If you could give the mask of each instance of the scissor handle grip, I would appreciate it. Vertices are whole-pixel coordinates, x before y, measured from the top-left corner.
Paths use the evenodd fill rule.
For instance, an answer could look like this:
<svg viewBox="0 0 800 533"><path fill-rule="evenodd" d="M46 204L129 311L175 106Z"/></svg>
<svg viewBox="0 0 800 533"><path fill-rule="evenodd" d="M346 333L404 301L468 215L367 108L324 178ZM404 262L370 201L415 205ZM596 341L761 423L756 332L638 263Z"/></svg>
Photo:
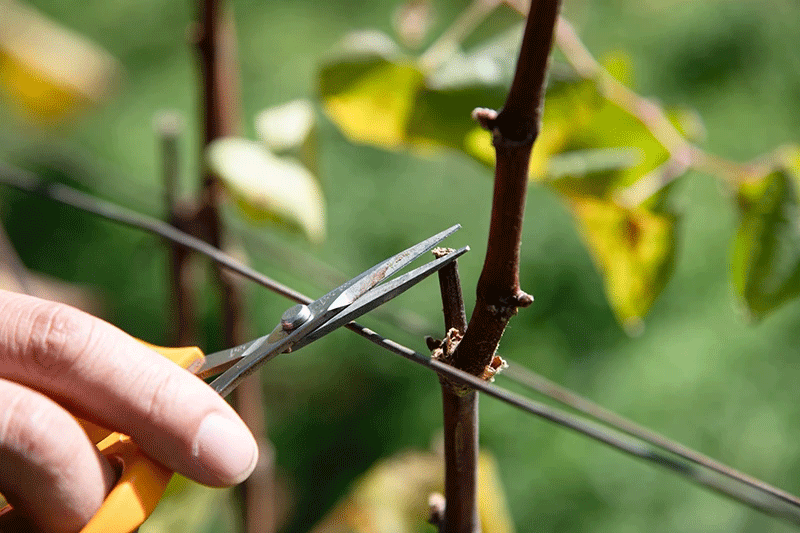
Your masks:
<svg viewBox="0 0 800 533"><path fill-rule="evenodd" d="M126 435L114 432L82 419L77 419L90 439L120 472L119 480L89 523L82 529L80 533L129 533L136 530L153 511L161 498L174 472L144 455L135 443ZM152 345L140 340L145 345L183 367L193 372L201 366L204 360L204 353L197 347L168 348ZM0 509L0 517L10 522L15 514L10 506L6 505Z"/></svg>
<svg viewBox="0 0 800 533"><path fill-rule="evenodd" d="M97 444L98 449L108 458L112 465L120 467L121 471L120 478L96 514L80 533L128 533L137 529L153 511L161 498L173 474L170 470L144 455L135 443L127 436L120 433L110 433L106 430L107 436ZM139 341L183 367L192 370L201 365L204 359L204 353L196 347L167 348ZM92 428L83 423L87 433L91 435Z"/></svg>
<svg viewBox="0 0 800 533"><path fill-rule="evenodd" d="M117 483L109 494L96 514L80 533L129 533L136 530L152 513L162 496L172 476L172 471L144 455L138 447L128 436L118 433L112 433L98 444L98 448L109 460L113 466L121 467L121 474Z"/></svg>

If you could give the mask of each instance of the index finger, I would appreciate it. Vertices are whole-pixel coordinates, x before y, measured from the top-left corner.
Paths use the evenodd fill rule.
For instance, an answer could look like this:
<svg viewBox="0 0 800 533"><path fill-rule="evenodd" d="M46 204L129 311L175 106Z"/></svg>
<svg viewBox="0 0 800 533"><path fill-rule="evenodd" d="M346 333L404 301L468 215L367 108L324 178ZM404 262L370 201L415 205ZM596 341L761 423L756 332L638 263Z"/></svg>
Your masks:
<svg viewBox="0 0 800 533"><path fill-rule="evenodd" d="M253 471L257 458L257 448L253 436L232 408L204 382L108 323L70 307L0 290L0 313L5 319L0 325L0 376L30 387L56 400L78 416L131 436L144 452L171 469L206 485L227 486L241 482Z"/></svg>

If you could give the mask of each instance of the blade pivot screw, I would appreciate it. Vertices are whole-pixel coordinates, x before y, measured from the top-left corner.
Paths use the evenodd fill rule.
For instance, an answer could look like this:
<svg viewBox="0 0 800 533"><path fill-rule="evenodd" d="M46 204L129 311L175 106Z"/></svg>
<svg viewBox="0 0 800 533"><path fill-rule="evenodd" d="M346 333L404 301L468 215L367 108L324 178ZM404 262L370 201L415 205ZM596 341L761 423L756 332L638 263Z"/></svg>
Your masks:
<svg viewBox="0 0 800 533"><path fill-rule="evenodd" d="M304 324L311 318L311 312L308 306L303 304L299 304L290 308L284 312L281 318L281 326L284 331L292 331Z"/></svg>

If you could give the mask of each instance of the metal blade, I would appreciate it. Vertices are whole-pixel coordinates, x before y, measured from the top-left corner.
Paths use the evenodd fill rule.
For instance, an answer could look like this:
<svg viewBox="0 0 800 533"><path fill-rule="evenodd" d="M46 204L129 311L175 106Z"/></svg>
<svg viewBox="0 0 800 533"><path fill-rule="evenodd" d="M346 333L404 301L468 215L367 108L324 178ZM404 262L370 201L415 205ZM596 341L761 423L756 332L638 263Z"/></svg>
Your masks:
<svg viewBox="0 0 800 533"><path fill-rule="evenodd" d="M393 280L375 288L342 311L323 325L294 344L293 349L298 349L324 336L343 325L378 307L401 294L421 281L454 261L471 249L467 246L428 263Z"/></svg>
<svg viewBox="0 0 800 533"><path fill-rule="evenodd" d="M309 319L287 332L279 324L271 334L236 348L207 356L216 360L227 357L236 358L225 372L210 384L220 395L227 396L242 380L276 355L290 350L296 344L343 308L350 305L365 293L409 263L432 248L442 240L459 229L461 225L456 225L386 260L326 294L306 307ZM296 306L283 315L282 319L294 309L301 306ZM239 349L243 350L240 356L234 352Z"/></svg>
<svg viewBox="0 0 800 533"><path fill-rule="evenodd" d="M458 224L401 252L362 273L347 284L339 288L344 289L328 307L333 310L348 306L369 290L404 267L418 257L430 250L447 237L462 227Z"/></svg>

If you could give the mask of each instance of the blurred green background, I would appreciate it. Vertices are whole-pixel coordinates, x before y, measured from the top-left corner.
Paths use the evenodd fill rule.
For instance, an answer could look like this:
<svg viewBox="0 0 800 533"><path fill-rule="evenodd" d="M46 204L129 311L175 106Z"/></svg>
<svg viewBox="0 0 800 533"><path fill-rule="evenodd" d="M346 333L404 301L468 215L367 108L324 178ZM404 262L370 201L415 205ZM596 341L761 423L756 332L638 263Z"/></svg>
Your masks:
<svg viewBox="0 0 800 533"><path fill-rule="evenodd" d="M529 192L521 269L523 288L534 295L535 303L513 320L501 346L501 355L566 385L612 409L722 461L794 493L800 493L799 303L790 303L758 324L748 324L738 308L729 283L730 242L738 220L728 194L712 177L692 173L678 185L682 213L675 274L647 318L644 334L633 339L623 334L605 300L601 282L567 212L553 193L534 185ZM795 40L800 31L800 9L794 0L638 0L566 0L564 10L596 57L623 51L632 59L635 89L668 104L697 108L709 132L705 149L740 162L800 137L800 57ZM30 5L109 50L124 66L125 78L116 95L99 109L55 128L40 130L3 109L0 116L9 126L0 136L0 156L21 162L142 212L162 216L160 166L152 117L167 108L183 114L187 131L181 142L184 194L195 191L198 154L196 60L185 39L194 8L189 1L132 0L100 1L34 0ZM269 432L289 507L282 531L309 531L372 463L406 448L428 449L440 432L439 386L434 375L345 332L337 332L297 354L277 358L262 374L267 399ZM422 157L352 145L319 113L319 170L327 202L328 239L317 247L277 230L234 225L231 232L256 268L309 295L320 295L337 281L323 275L328 265L345 277L453 223L465 226L448 244L473 248L459 264L469 310L485 250L492 184L488 170L459 153ZM518 532L780 532L793 528L578 436L485 397L481 403L481 444L496 457ZM134 335L155 343L168 343L167 254L156 238L2 188L0 192L2 220L27 267L48 275L95 288L102 298L102 316ZM390 32L395 2L295 0L291 2L235 0L245 132L253 137L252 117L264 107L315 94L317 67L347 31L374 27ZM396 319L363 318L363 323L396 340L424 352L421 334L442 335L438 287L430 280L388 305ZM252 334L267 332L286 302L257 287L247 287ZM203 348L219 348L219 318L214 293L202 291ZM468 3L435 1L437 35ZM208 520L202 530L212 531L226 521ZM500 376L498 385L521 390Z"/></svg>

